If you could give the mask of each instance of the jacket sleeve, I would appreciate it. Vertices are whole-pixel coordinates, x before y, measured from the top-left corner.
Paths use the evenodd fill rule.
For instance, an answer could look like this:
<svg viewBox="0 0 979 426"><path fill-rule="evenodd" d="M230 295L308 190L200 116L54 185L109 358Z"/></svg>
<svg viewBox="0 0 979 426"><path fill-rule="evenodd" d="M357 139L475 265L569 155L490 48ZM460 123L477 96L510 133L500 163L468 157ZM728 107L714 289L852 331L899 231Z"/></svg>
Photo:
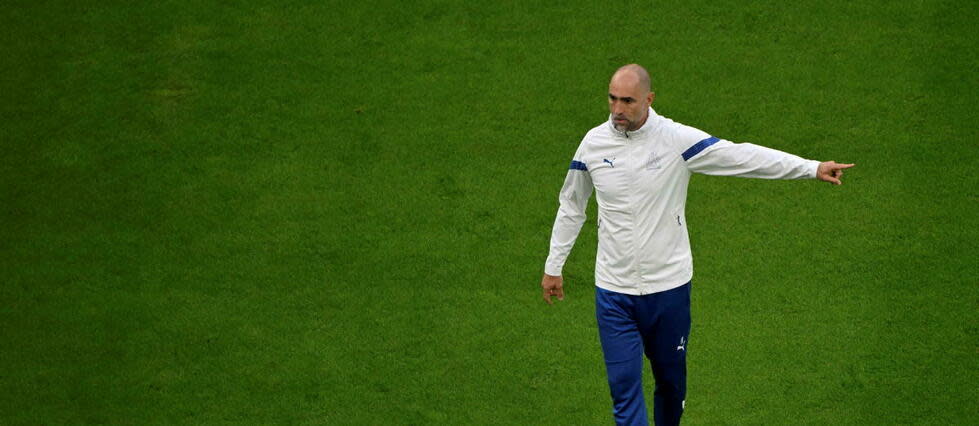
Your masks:
<svg viewBox="0 0 979 426"><path fill-rule="evenodd" d="M710 136L700 131L704 137L687 147L682 153L682 157L690 171L709 175L732 176L772 179L790 179L815 178L819 162L806 159L780 151L748 143L736 143Z"/></svg>
<svg viewBox="0 0 979 426"><path fill-rule="evenodd" d="M586 219L586 207L593 190L593 184L587 167L583 161L572 161L559 197L560 202L556 217L551 234L549 254L545 263L545 274L557 276L561 275L564 264L575 242L581 228Z"/></svg>

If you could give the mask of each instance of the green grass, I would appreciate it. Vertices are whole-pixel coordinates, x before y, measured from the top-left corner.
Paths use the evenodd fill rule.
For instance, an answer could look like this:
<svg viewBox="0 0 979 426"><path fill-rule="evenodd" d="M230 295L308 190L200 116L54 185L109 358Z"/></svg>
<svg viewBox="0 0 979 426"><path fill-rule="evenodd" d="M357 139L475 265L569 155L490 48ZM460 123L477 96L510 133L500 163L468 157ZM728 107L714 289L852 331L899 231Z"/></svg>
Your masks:
<svg viewBox="0 0 979 426"><path fill-rule="evenodd" d="M975 7L967 2L814 2L804 5L728 2L436 2L157 2L152 4L18 1L0 10L0 120L0 404L0 424L112 423L609 424L611 411L593 312L594 205L565 271L568 299L550 308L540 301L538 287L561 182L580 137L607 116L603 92L615 67L635 61L652 70L657 112L724 138L757 143L815 159L856 162L842 187L806 182L693 177L687 213L696 264L686 424L967 424L979 417L977 311L979 300L976 121L979 83Z"/></svg>

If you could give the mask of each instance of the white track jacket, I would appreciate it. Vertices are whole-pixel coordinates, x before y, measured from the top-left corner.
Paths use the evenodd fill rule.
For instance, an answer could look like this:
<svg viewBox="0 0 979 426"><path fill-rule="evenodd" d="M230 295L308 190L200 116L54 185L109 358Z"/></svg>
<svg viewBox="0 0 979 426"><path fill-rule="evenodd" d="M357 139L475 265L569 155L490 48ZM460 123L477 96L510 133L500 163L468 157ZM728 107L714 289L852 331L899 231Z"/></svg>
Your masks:
<svg viewBox="0 0 979 426"><path fill-rule="evenodd" d="M545 274L559 275L586 218L586 206L594 188L598 204L598 247L595 268L595 284L603 289L626 294L641 295L665 291L683 285L692 279L692 258L684 211L689 179L692 173L774 179L814 178L819 163L779 151L747 143L736 144L658 115L650 107L648 119L640 129L627 132L616 131L610 120L590 130L583 139L574 155L560 195L560 204L552 232L549 255L545 264Z"/></svg>

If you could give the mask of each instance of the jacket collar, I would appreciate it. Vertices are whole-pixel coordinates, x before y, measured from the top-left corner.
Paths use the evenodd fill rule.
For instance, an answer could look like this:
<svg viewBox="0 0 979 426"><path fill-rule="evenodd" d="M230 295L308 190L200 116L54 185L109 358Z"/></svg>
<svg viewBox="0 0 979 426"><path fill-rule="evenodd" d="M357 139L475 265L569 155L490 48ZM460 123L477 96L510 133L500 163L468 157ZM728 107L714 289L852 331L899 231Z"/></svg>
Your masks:
<svg viewBox="0 0 979 426"><path fill-rule="evenodd" d="M646 121L639 129L632 131L620 131L616 129L612 120L612 115L610 114L607 123L610 129L615 135L631 139L631 138L644 135L650 131L656 125L652 123L659 117L651 107L649 107Z"/></svg>

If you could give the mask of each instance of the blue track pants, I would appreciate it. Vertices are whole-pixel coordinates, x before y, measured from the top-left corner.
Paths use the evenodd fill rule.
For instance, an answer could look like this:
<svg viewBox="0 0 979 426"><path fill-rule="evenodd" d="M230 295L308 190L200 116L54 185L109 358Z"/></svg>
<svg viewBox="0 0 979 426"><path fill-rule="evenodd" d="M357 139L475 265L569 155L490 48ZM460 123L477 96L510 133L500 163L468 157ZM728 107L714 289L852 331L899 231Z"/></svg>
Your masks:
<svg viewBox="0 0 979 426"><path fill-rule="evenodd" d="M681 286L667 291L639 296L617 293L596 287L596 315L613 404L614 417L617 425L649 425L642 386L643 354L649 359L656 382L654 394L654 419L656 425L678 425L683 411L686 387L686 365L687 341L690 329L690 282Z"/></svg>

